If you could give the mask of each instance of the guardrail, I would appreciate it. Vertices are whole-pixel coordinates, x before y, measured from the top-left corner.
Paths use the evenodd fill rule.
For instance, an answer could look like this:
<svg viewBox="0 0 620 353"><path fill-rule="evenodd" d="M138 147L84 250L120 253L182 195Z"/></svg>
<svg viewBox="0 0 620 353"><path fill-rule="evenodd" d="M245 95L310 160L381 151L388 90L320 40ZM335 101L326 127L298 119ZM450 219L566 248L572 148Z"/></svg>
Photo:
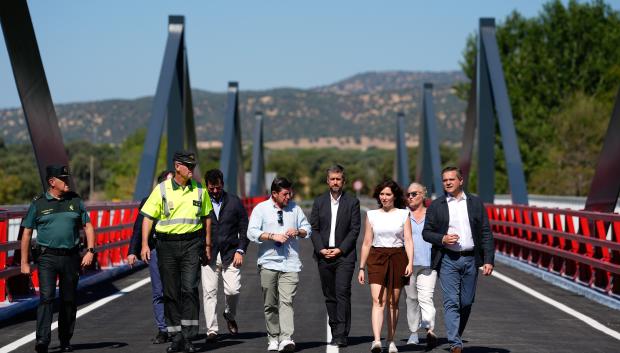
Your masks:
<svg viewBox="0 0 620 353"><path fill-rule="evenodd" d="M102 271L125 265L133 225L138 213L139 202L101 202L85 204L95 231L97 253L93 264L84 270L83 274L87 276ZM32 273L30 277L21 274L20 265L20 242L22 230L19 226L18 221L25 216L28 206L12 206L6 210L0 210L0 304L7 301L11 302L16 299L36 295L39 287L38 272L35 264L31 264ZM242 200L249 215L255 205L268 197L262 197L246 198Z"/></svg>
<svg viewBox="0 0 620 353"><path fill-rule="evenodd" d="M486 207L492 231L496 241L496 250L504 254L518 259L531 265L558 275L616 298L620 298L620 215L615 214L513 205L499 205L487 204Z"/></svg>

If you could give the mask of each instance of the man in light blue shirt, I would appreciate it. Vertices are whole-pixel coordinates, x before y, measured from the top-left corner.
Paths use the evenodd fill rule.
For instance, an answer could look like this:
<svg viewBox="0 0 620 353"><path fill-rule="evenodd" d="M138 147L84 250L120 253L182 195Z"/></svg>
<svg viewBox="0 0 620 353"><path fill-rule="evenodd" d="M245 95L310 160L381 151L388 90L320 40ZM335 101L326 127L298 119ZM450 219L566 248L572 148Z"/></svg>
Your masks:
<svg viewBox="0 0 620 353"><path fill-rule="evenodd" d="M290 200L292 196L292 183L284 177L276 177L273 181L271 187L271 197L267 200L260 203L253 209L249 222L247 238L259 244L258 259L257 263L259 269L264 301L264 309L268 339L268 351L294 352L295 344L292 338L294 330L294 321L293 300L295 296L299 279L298 274L302 267L299 255L299 248L298 239L309 237L311 233L311 226L301 208Z"/></svg>

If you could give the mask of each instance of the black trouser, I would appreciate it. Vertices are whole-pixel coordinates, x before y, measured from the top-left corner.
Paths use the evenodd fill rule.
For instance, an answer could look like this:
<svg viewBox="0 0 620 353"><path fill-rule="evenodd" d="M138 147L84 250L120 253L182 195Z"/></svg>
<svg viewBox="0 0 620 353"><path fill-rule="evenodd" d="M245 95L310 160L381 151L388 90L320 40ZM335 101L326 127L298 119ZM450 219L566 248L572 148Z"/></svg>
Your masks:
<svg viewBox="0 0 620 353"><path fill-rule="evenodd" d="M51 338L51 328L53 313L53 303L56 293L56 279L59 278L60 300L61 300L58 317L59 324L58 328L59 338L61 345L68 345L73 335L75 324L77 308L76 301L76 295L80 266L80 257L77 251L64 255L58 255L50 253L52 251L44 251L38 260L38 264L40 295L40 300L37 311L37 318L36 341L45 345L49 345Z"/></svg>
<svg viewBox="0 0 620 353"><path fill-rule="evenodd" d="M200 258L204 251L204 241L202 237L197 236L191 239L183 240L159 239L157 249L159 269L163 287L164 313L168 332L174 335L173 341L177 342L194 338L198 334L199 326L199 300L198 289L200 278Z"/></svg>
<svg viewBox="0 0 620 353"><path fill-rule="evenodd" d="M348 337L350 331L351 321L351 284L355 263L341 258L331 260L322 258L318 260L318 266L321 282L329 319L329 323L333 337Z"/></svg>

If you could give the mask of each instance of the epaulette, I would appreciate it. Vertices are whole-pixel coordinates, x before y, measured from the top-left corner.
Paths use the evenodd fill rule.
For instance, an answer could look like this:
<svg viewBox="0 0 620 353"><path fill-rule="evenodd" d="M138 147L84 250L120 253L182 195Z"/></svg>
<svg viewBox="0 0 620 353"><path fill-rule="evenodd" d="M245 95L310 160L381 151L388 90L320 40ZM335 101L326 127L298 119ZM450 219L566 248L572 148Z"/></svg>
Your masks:
<svg viewBox="0 0 620 353"><path fill-rule="evenodd" d="M38 200L44 197L46 195L44 194L38 194L40 195L36 195L35 198L34 196L32 200L33 202Z"/></svg>

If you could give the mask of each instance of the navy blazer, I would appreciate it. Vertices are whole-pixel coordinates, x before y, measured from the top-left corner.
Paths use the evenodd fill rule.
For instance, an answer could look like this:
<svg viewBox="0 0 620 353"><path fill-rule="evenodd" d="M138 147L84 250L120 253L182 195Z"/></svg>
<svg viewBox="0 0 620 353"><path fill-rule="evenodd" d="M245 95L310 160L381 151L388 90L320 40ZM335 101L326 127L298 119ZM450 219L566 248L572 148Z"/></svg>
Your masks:
<svg viewBox="0 0 620 353"><path fill-rule="evenodd" d="M488 219L484 205L478 197L472 194L466 193L467 208L471 232L473 237L474 245L475 262L477 267L487 264L494 264L494 242ZM431 266L434 269L439 270L441 264L441 260L446 249L442 241L443 236L447 233L449 225L449 211L446 196L441 196L433 201L427 209L424 228L422 234L424 240L432 244L431 257L432 255Z"/></svg>
<svg viewBox="0 0 620 353"><path fill-rule="evenodd" d="M236 250L240 249L246 252L249 244L249 239L247 238L248 216L241 200L236 196L223 191L222 202L219 213L219 217L216 216L214 211L210 212L209 216L211 220L211 242L212 244L210 265L215 264L218 252L220 253L223 267L229 266L232 261Z"/></svg>
<svg viewBox="0 0 620 353"><path fill-rule="evenodd" d="M359 200L345 192L343 192L339 201L335 231L335 247L340 249L343 253L340 257L348 261L355 262L357 258L356 245L361 226L360 207ZM317 258L322 258L320 251L328 248L331 224L331 199L329 191L317 197L314 201L310 219L312 230L312 236L310 237L313 243L315 256Z"/></svg>

